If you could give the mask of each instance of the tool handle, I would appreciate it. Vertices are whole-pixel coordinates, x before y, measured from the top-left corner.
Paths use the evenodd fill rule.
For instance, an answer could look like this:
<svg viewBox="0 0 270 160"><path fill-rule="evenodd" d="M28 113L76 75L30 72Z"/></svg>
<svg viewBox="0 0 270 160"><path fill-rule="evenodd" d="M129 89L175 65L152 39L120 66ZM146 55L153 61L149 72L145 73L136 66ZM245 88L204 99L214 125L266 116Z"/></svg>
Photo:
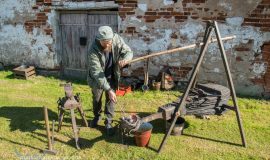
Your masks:
<svg viewBox="0 0 270 160"><path fill-rule="evenodd" d="M49 124L48 111L47 107L44 106L44 115L46 130L48 142L48 149L51 150L52 150L52 146L51 137Z"/></svg>

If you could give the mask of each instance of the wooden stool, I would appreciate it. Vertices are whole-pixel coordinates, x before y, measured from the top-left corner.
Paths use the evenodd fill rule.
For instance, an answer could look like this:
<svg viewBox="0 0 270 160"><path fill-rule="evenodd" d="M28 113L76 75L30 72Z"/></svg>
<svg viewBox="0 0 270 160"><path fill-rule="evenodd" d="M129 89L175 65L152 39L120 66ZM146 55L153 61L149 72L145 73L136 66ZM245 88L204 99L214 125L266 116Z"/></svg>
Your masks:
<svg viewBox="0 0 270 160"><path fill-rule="evenodd" d="M59 86L64 86L65 96L66 97L59 98L58 103L58 130L56 131L60 131L61 129L63 119L65 112L65 110L70 110L71 115L72 127L74 135L74 137L77 149L80 149L79 142L78 144L79 138L78 136L79 132L79 131L76 124L76 119L74 111L77 108L83 120L85 126L88 127L88 125L87 121L85 117L85 114L82 108L81 101L78 93L74 96L72 92L72 87L71 83L65 83L67 84L62 84Z"/></svg>

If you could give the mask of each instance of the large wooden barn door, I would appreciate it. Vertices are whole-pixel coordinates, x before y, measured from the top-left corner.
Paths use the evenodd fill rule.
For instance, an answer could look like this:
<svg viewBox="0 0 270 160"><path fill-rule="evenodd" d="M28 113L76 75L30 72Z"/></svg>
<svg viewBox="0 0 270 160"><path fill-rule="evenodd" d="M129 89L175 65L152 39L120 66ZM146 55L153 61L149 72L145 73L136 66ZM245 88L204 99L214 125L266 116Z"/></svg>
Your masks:
<svg viewBox="0 0 270 160"><path fill-rule="evenodd" d="M117 12L98 11L100 12L76 13L62 13L60 17L61 39L61 46L62 50L61 61L61 65L64 76L69 77L82 79L86 79L87 59L87 53L88 49L91 45L94 40L97 33L98 27L105 25L111 26L116 33L117 31L118 23Z"/></svg>

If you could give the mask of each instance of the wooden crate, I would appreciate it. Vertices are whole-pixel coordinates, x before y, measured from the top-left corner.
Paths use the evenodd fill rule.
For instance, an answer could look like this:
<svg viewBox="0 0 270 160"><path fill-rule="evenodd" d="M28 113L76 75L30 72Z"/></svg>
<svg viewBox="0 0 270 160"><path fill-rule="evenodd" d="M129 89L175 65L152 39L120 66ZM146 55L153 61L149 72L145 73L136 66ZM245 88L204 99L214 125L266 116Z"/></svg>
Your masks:
<svg viewBox="0 0 270 160"><path fill-rule="evenodd" d="M13 71L15 78L27 79L31 77L36 75L35 68L34 66L29 66L23 67L25 66L20 66L14 69L13 70Z"/></svg>

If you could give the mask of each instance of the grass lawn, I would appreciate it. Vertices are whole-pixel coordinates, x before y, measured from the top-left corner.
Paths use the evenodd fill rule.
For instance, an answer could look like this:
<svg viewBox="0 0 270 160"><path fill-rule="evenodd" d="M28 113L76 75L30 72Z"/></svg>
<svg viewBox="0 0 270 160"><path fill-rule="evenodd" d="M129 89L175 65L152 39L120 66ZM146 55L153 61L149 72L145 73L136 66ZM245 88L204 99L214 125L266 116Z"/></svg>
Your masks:
<svg viewBox="0 0 270 160"><path fill-rule="evenodd" d="M164 126L163 121L157 120L152 122L154 127L150 143L148 148L141 148L134 145L133 141L129 141L129 145L121 145L121 139L117 134L111 138L105 135L104 128L94 129L83 127L80 130L80 141L82 148L81 150L76 150L72 136L71 124L70 117L66 116L64 122L62 129L56 136L55 148L58 152L57 156L45 156L39 152L47 147L47 140L44 125L43 110L42 106L47 106L49 110L49 115L50 121L57 120L57 100L64 95L63 88L58 85L63 81L50 77L46 77L38 76L26 81L24 80L14 79L11 71L0 71L0 159L61 159L130 159L134 160L151 159L233 159L270 159L270 102L265 100L246 98L238 98L240 109L248 147L244 148L240 146L241 140L235 115L235 113L231 111L222 116L211 116L209 120L198 119L192 116L187 116L186 119L188 126L184 131L184 135L180 136L170 136L161 154L157 154L157 150L164 136ZM145 93L138 91L132 93L118 98L118 103L116 109L116 121L121 117L121 106L125 108L126 112L134 112L145 115L156 112L158 107L168 102L175 100L180 93L176 91L168 91L164 92L156 91L150 91ZM73 82L74 92L80 92L88 121L93 118L90 89L86 84Z"/></svg>

